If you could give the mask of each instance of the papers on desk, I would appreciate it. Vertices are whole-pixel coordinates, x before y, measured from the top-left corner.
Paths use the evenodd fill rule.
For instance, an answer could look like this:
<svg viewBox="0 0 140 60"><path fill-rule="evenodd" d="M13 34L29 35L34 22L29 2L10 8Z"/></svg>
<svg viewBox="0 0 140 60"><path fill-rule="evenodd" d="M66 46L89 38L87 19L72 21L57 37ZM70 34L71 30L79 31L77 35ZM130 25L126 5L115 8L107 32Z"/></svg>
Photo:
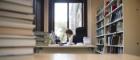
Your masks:
<svg viewBox="0 0 140 60"><path fill-rule="evenodd" d="M79 43L75 45L68 45L64 44L66 45L61 46L58 44L51 44L47 46L49 47L82 47L91 46L93 45L84 45L83 43Z"/></svg>
<svg viewBox="0 0 140 60"><path fill-rule="evenodd" d="M84 37L83 39L84 45L91 45L91 39L88 37Z"/></svg>

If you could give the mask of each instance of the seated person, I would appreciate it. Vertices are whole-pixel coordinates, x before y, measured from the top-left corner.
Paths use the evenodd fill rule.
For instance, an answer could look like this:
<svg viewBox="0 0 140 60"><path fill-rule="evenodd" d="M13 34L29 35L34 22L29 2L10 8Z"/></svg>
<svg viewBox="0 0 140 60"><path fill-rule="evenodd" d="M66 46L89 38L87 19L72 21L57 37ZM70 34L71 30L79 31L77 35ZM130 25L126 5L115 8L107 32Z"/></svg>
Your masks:
<svg viewBox="0 0 140 60"><path fill-rule="evenodd" d="M76 34L77 35L73 36L73 43L75 44L79 43L83 43L83 37L86 37L87 35L87 29L84 27L80 27L76 28Z"/></svg>
<svg viewBox="0 0 140 60"><path fill-rule="evenodd" d="M65 44L69 45L73 45L73 34L72 30L68 29L69 30L66 30L67 39L67 43Z"/></svg>

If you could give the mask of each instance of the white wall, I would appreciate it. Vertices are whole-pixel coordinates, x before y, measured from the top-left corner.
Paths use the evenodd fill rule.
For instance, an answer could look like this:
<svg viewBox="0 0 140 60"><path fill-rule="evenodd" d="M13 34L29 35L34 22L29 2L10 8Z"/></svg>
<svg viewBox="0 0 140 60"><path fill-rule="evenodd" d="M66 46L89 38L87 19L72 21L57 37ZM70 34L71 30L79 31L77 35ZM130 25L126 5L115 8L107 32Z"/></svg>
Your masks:
<svg viewBox="0 0 140 60"><path fill-rule="evenodd" d="M86 0L88 1L87 5L88 3L87 7L88 5L88 11L87 9L88 15L88 35L91 39L92 40L92 44L94 44L95 45L97 40L96 39L96 14L99 3L99 0Z"/></svg>

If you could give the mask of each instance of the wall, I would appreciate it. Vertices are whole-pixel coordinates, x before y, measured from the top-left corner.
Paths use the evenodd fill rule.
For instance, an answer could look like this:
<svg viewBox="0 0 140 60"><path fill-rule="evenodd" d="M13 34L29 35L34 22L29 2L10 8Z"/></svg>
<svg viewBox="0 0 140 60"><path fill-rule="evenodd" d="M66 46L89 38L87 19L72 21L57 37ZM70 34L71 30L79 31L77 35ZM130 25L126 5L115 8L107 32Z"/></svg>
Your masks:
<svg viewBox="0 0 140 60"><path fill-rule="evenodd" d="M99 0L86 0L88 1L87 5L88 3L88 11L87 9L88 15L88 35L91 39L92 40L92 44L95 45L97 40L96 39L96 13L98 8Z"/></svg>
<svg viewBox="0 0 140 60"><path fill-rule="evenodd" d="M140 1L138 0L123 0L124 4L124 12L123 10L124 14L124 38L125 36L124 41L125 45L124 49L125 47L124 52L128 54L139 55L140 57L140 27L139 27L140 25L139 21L140 22L139 18L140 20L140 14L139 16L138 11L136 11L140 5L140 3L139 5Z"/></svg>
<svg viewBox="0 0 140 60"><path fill-rule="evenodd" d="M48 13L49 15L48 11L48 7L49 9L48 4L48 0L44 0L44 32L48 32Z"/></svg>

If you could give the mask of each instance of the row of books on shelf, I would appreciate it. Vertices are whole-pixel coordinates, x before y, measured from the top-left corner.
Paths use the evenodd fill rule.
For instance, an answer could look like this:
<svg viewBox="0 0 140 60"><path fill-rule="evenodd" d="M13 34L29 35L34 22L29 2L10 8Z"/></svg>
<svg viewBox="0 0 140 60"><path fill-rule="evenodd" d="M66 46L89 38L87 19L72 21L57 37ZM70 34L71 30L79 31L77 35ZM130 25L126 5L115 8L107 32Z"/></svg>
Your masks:
<svg viewBox="0 0 140 60"><path fill-rule="evenodd" d="M107 47L107 53L123 53L123 48L121 47Z"/></svg>
<svg viewBox="0 0 140 60"><path fill-rule="evenodd" d="M106 33L111 33L123 31L123 22L121 21L118 22L113 24L106 27Z"/></svg>
<svg viewBox="0 0 140 60"><path fill-rule="evenodd" d="M109 5L109 3L110 3L114 0L105 0L105 6Z"/></svg>
<svg viewBox="0 0 140 60"><path fill-rule="evenodd" d="M123 14L122 13L122 8L119 8L116 10L111 14L110 15L105 17L105 21L106 19L107 21L107 23L114 22L114 21L119 19L122 18ZM104 19L104 16L103 15L99 15L98 17L97 15L97 21L99 21L103 19ZM105 12L105 14L106 16L109 12ZM105 9L105 11L106 11L106 10ZM112 12L110 12L110 13L111 13Z"/></svg>
<svg viewBox="0 0 140 60"><path fill-rule="evenodd" d="M97 35L100 36L98 35L103 35L104 33L104 29L99 29L101 30L97 30Z"/></svg>
<svg viewBox="0 0 140 60"><path fill-rule="evenodd" d="M114 10L122 4L122 0L115 0L111 1L113 0L110 0L106 1L105 5L106 3L105 7L106 5L105 11L105 15L104 13L105 16L109 14L110 12ZM109 4L110 2L110 6Z"/></svg>
<svg viewBox="0 0 140 60"><path fill-rule="evenodd" d="M108 45L122 45L123 43L123 34L113 34L115 35L111 35L107 36L107 40L106 40Z"/></svg>
<svg viewBox="0 0 140 60"><path fill-rule="evenodd" d="M119 17L120 19L123 15L122 12L122 8L120 8L120 9L112 13L111 19L110 22L112 22L118 19Z"/></svg>
<svg viewBox="0 0 140 60"><path fill-rule="evenodd" d="M108 15L112 10L111 11L111 7L107 7L109 8L105 8L104 16Z"/></svg>
<svg viewBox="0 0 140 60"><path fill-rule="evenodd" d="M122 8L121 8L117 10L105 18L107 20L107 24L108 23L112 22L120 18L122 18L123 14L122 13Z"/></svg>
<svg viewBox="0 0 140 60"><path fill-rule="evenodd" d="M99 52L103 52L104 48L104 46L102 45L98 45L97 48L98 53Z"/></svg>
<svg viewBox="0 0 140 60"><path fill-rule="evenodd" d="M103 45L104 43L104 37L99 37L98 40L98 44Z"/></svg>
<svg viewBox="0 0 140 60"><path fill-rule="evenodd" d="M118 5L122 4L122 0L105 0L104 5L105 3L106 8L107 7L114 4L117 6L120 6Z"/></svg>
<svg viewBox="0 0 140 60"><path fill-rule="evenodd" d="M104 25L104 21L97 23L97 28L103 27Z"/></svg>
<svg viewBox="0 0 140 60"><path fill-rule="evenodd" d="M97 15L101 14L103 11L104 6L102 4L98 7L97 14Z"/></svg>
<svg viewBox="0 0 140 60"><path fill-rule="evenodd" d="M102 13L97 16L97 21L99 21L104 18L104 13Z"/></svg>

